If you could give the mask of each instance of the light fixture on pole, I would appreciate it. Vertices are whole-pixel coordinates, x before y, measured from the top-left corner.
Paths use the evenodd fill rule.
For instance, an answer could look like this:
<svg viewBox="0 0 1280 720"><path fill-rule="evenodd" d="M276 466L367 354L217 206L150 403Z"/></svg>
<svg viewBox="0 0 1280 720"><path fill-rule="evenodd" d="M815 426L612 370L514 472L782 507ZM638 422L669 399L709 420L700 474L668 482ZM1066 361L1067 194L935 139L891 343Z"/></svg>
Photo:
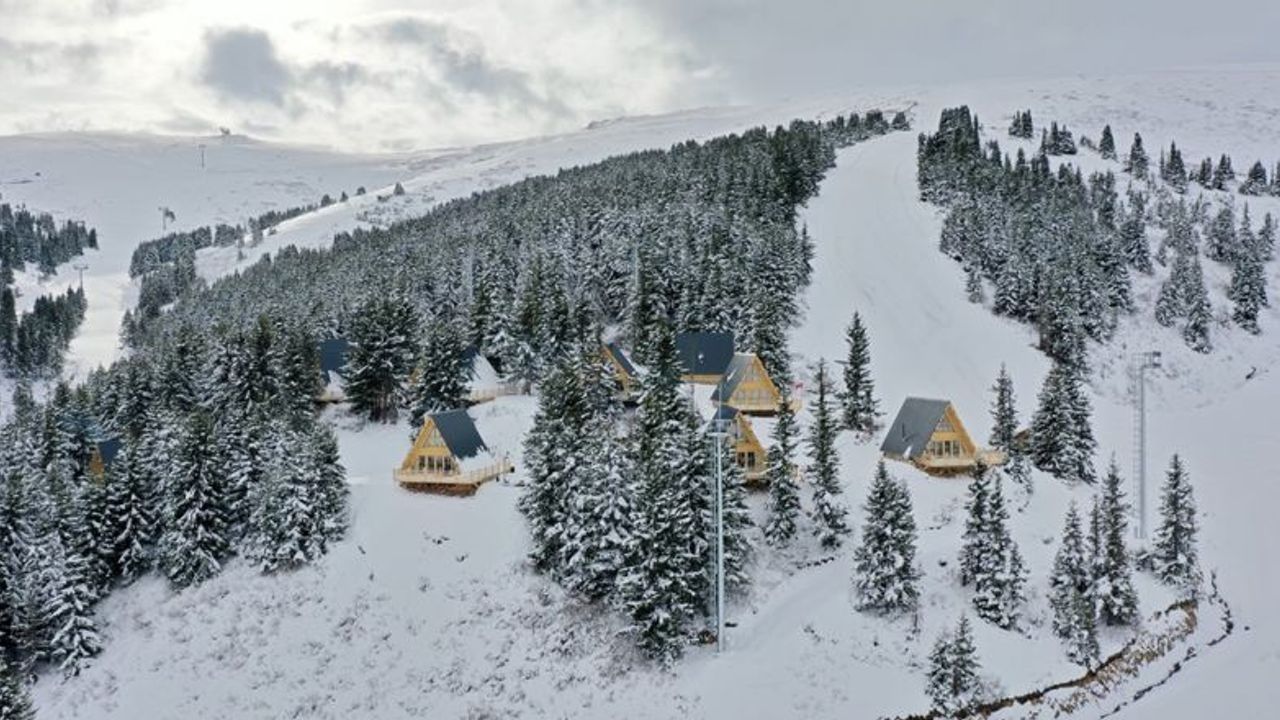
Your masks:
<svg viewBox="0 0 1280 720"><path fill-rule="evenodd" d="M1147 370L1161 367L1161 351L1148 351L1138 354L1135 371L1134 416L1134 480L1136 487L1137 502L1135 508L1136 512L1135 537L1141 540L1147 538L1147 494L1146 471L1146 414L1145 379Z"/></svg>
<svg viewBox="0 0 1280 720"><path fill-rule="evenodd" d="M716 395L717 403L715 428L716 446L715 509L716 535L716 547L715 551L716 567L716 639L717 653L723 652L724 646L725 615L724 610L724 535L723 512L723 442L728 424L723 416L724 381L722 375L718 382Z"/></svg>

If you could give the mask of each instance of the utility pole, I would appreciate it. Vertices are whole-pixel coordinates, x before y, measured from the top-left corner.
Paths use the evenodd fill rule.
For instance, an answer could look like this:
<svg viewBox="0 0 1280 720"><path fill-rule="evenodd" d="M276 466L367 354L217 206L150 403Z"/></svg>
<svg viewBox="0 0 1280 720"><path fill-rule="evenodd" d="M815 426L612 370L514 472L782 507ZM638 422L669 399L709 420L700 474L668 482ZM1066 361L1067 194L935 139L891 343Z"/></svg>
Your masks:
<svg viewBox="0 0 1280 720"><path fill-rule="evenodd" d="M1135 399L1134 477L1137 499L1136 510L1135 537L1143 541L1147 536L1146 428L1145 376L1147 370L1161 367L1161 353L1157 351L1149 351L1138 354L1135 370Z"/></svg>
<svg viewBox="0 0 1280 720"><path fill-rule="evenodd" d="M87 264L83 263L77 263L72 267L79 272L79 288L83 291L84 286L83 279L84 271L88 268Z"/></svg>
<svg viewBox="0 0 1280 720"><path fill-rule="evenodd" d="M198 145L200 153L200 165L201 169L206 169L206 144L201 143Z"/></svg>

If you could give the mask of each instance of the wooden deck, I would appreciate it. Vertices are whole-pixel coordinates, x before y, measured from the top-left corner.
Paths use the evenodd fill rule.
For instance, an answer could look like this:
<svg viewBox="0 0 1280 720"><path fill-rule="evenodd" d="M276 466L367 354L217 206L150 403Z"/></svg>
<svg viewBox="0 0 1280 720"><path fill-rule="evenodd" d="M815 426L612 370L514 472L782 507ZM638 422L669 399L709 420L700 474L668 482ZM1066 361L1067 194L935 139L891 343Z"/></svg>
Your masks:
<svg viewBox="0 0 1280 720"><path fill-rule="evenodd" d="M467 496L472 495L481 484L513 471L515 467L506 457L495 463L468 471L447 474L422 471L398 469L392 472L394 480L403 487L410 490L450 495Z"/></svg>
<svg viewBox="0 0 1280 720"><path fill-rule="evenodd" d="M521 383L515 382L507 382L493 386L471 390L468 395L467 400L470 404L478 404L491 401L499 397L509 396L522 394L523 390Z"/></svg>

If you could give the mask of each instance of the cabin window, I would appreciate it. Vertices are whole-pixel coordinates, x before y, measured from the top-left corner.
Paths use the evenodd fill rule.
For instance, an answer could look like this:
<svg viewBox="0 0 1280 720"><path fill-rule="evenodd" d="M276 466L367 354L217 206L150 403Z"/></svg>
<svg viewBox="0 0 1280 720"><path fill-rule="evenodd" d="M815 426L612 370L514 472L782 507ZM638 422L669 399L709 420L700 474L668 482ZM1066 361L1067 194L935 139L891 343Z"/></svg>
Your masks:
<svg viewBox="0 0 1280 720"><path fill-rule="evenodd" d="M418 458L417 467L418 472L425 470L427 458L420 455Z"/></svg>

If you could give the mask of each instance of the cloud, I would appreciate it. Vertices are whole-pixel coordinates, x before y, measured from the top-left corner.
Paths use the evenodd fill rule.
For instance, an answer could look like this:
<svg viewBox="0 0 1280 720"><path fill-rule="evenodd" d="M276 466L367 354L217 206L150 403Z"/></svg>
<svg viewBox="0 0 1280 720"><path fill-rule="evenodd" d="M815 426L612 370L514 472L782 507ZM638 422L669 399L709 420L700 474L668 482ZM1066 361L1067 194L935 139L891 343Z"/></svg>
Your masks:
<svg viewBox="0 0 1280 720"><path fill-rule="evenodd" d="M286 94L293 82L293 73L279 58L270 36L265 31L248 28L211 30L205 33L205 55L200 75L201 80L225 99L263 102L277 106L283 106Z"/></svg>

